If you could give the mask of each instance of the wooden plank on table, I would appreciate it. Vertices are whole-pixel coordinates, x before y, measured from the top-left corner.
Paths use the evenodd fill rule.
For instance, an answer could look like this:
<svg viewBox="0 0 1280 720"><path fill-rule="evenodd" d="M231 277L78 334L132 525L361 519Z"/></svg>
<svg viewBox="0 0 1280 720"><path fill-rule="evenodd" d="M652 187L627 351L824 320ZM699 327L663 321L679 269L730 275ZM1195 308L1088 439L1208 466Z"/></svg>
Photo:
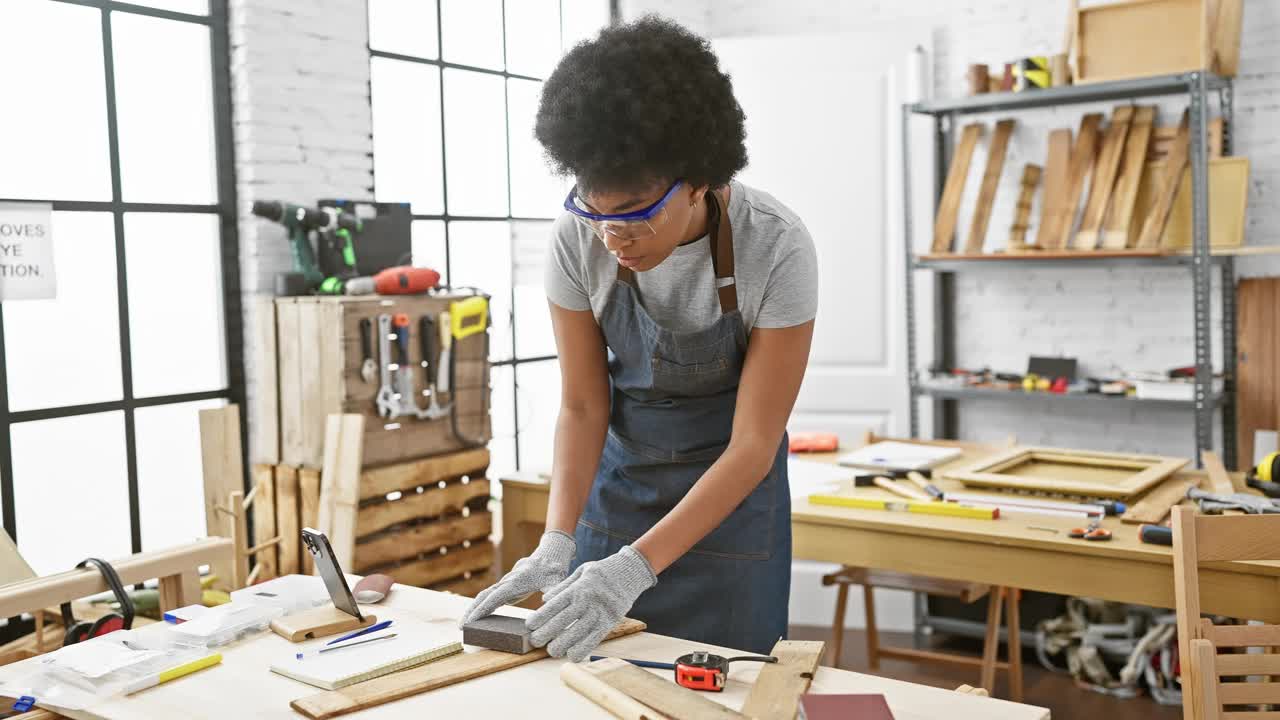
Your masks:
<svg viewBox="0 0 1280 720"><path fill-rule="evenodd" d="M1116 249L1128 247L1130 243L1130 228L1140 183L1142 179L1147 151L1155 115L1155 106L1139 106L1134 113L1125 146L1104 231L1101 237L1100 247L1107 249Z"/></svg>
<svg viewBox="0 0 1280 720"><path fill-rule="evenodd" d="M325 720L505 670L543 659L549 656L544 648L539 648L522 655L492 650L482 650L454 655L420 666L352 685L338 690L322 692L301 698L290 703L294 710L313 720ZM625 619L605 639L609 640L643 631L646 625L638 620Z"/></svg>
<svg viewBox="0 0 1280 720"><path fill-rule="evenodd" d="M464 541L475 541L485 539L492 533L493 515L486 510L462 515L447 516L440 519L418 523L403 529L395 528L371 537L360 538L355 545L353 567L358 574L363 569L384 566L424 553L434 552L443 547L459 545Z"/></svg>
<svg viewBox="0 0 1280 720"><path fill-rule="evenodd" d="M1116 176L1134 115L1134 107L1130 105L1116 107L1113 112L1110 125L1105 133L1094 170L1080 228L1075 237L1073 247L1080 250L1093 250L1099 246L1100 234L1116 180Z"/></svg>
<svg viewBox="0 0 1280 720"><path fill-rule="evenodd" d="M1257 430L1280 430L1280 383L1276 382L1280 373L1280 278L1244 278L1239 281L1237 292L1237 395L1238 451L1236 463L1237 468L1253 467L1254 462L1254 435Z"/></svg>
<svg viewBox="0 0 1280 720"><path fill-rule="evenodd" d="M1048 141L1048 151L1044 175L1044 189L1040 220L1036 238L1036 244L1041 250L1057 249L1056 233L1061 217L1065 212L1067 181L1070 165L1072 132L1069 128L1050 131Z"/></svg>
<svg viewBox="0 0 1280 720"><path fill-rule="evenodd" d="M1002 172L1009 140L1016 122L1011 119L997 121L989 146L987 162L964 251L968 253L976 253L982 251L986 236L989 219Z"/></svg>
<svg viewBox="0 0 1280 720"><path fill-rule="evenodd" d="M696 691L678 685L664 677L660 677L619 658L605 658L582 666L585 671L592 674L602 682L636 700L668 716L682 720L726 720L748 717L743 714L708 699Z"/></svg>
<svg viewBox="0 0 1280 720"><path fill-rule="evenodd" d="M490 482L484 478L466 483L458 481L447 483L444 488L431 487L420 493L412 492L404 494L400 499L361 507L356 514L356 531L360 537L384 530L394 525L421 518L435 517L445 513L458 513L480 498L488 498L490 494Z"/></svg>
<svg viewBox="0 0 1280 720"><path fill-rule="evenodd" d="M777 664L762 664L757 678L742 708L742 714L757 720L793 720L797 714L800 697L807 691L818 668L825 646L823 641L791 641L781 640L775 644L770 654L778 659Z"/></svg>
<svg viewBox="0 0 1280 720"><path fill-rule="evenodd" d="M935 220L934 235L932 251L936 253L947 253L953 251L953 243L963 191L967 178L970 162L978 140L983 132L983 126L980 122L964 126L950 166Z"/></svg>
<svg viewBox="0 0 1280 720"><path fill-rule="evenodd" d="M272 465L259 464L253 467L253 479L256 490L253 503L254 529L254 546L263 543L277 536L276 498L274 469ZM279 548L278 544L260 551L256 556L256 562L262 568L258 575L258 580L266 580L279 576Z"/></svg>
<svg viewBox="0 0 1280 720"><path fill-rule="evenodd" d="M278 465L275 473L277 530L281 538L279 545L278 561L279 573L283 575L295 574L299 572L301 547L301 540L299 523L298 482L298 468L287 465Z"/></svg>
<svg viewBox="0 0 1280 720"><path fill-rule="evenodd" d="M1052 240L1054 244L1046 249L1059 249L1070 246L1069 240L1074 229L1076 216L1079 209L1085 182L1094 163L1102 114L1092 113L1083 117L1073 145L1067 175L1065 199L1060 209L1061 214L1057 216Z"/></svg>
<svg viewBox="0 0 1280 720"><path fill-rule="evenodd" d="M593 673L587 671L582 665L575 663L563 663L560 672L560 676L563 683L607 711L615 717L625 720L668 720L667 716L658 713L648 706L632 698L625 693L603 682Z"/></svg>
<svg viewBox="0 0 1280 720"><path fill-rule="evenodd" d="M299 336L299 306L294 298L277 298L276 304L278 383L280 442L280 459L282 463L296 466L301 464L303 456L302 432L303 426L302 395L303 391L302 356L306 349L302 346Z"/></svg>
<svg viewBox="0 0 1280 720"><path fill-rule="evenodd" d="M1186 495L1187 490L1198 483L1176 477L1171 477L1150 491L1134 504L1129 507L1121 517L1121 522L1135 524L1158 524L1168 516L1171 508L1179 503Z"/></svg>
<svg viewBox="0 0 1280 720"><path fill-rule="evenodd" d="M251 395L253 402L249 404L250 420L250 457L253 463L274 465L280 462L279 388L278 380L277 331L274 297L255 297L252 306L252 346L253 360L251 370L253 375Z"/></svg>
<svg viewBox="0 0 1280 720"><path fill-rule="evenodd" d="M1136 244L1137 248L1154 248L1159 247L1178 187L1182 179L1184 168L1188 165L1189 142L1188 131L1189 111L1183 113L1178 136L1166 162L1165 170L1159 180L1155 204L1145 219Z"/></svg>
<svg viewBox="0 0 1280 720"><path fill-rule="evenodd" d="M320 498L321 476L319 471L304 468L299 470L299 516L301 526L315 529L318 525L318 514ZM302 551L300 559L300 569L303 574L309 575L314 574L314 557L308 552Z"/></svg>
<svg viewBox="0 0 1280 720"><path fill-rule="evenodd" d="M320 499L317 521L320 530L328 535L336 559L340 567L351 568L357 532L357 510L359 503L359 484L365 419L361 414L329 415L326 423L324 461L321 478Z"/></svg>
<svg viewBox="0 0 1280 720"><path fill-rule="evenodd" d="M362 473L360 481L360 499L365 500L384 496L393 492L437 485L442 480L451 480L467 474L474 479L483 476L490 462L490 454L488 448L476 448L383 467L367 469Z"/></svg>
<svg viewBox="0 0 1280 720"><path fill-rule="evenodd" d="M477 542L472 542L469 547L451 547L445 554L435 553L426 554L422 558L392 567L377 568L378 572L389 575L398 583L418 587L428 587L463 576L468 572L473 573L482 572L493 565L496 550L489 539Z"/></svg>
<svg viewBox="0 0 1280 720"><path fill-rule="evenodd" d="M1015 250L1023 248L1026 244L1026 234L1029 227L1030 215L1035 192L1040 181L1042 173L1042 169L1038 164L1027 163L1024 168L1020 183L1020 189L1015 211L1014 221L1010 228L1010 233L1006 249Z"/></svg>

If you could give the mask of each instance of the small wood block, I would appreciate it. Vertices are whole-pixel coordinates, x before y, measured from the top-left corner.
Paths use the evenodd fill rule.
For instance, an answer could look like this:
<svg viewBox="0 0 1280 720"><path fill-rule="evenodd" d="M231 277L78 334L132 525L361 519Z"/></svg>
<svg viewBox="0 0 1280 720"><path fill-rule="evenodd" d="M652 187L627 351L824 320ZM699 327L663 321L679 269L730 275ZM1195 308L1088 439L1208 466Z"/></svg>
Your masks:
<svg viewBox="0 0 1280 720"><path fill-rule="evenodd" d="M820 641L782 641L775 644L770 655L778 658L777 664L762 664L757 678L742 708L742 713L757 720L793 720L797 714L800 698L808 689L817 670L826 644Z"/></svg>
<svg viewBox="0 0 1280 720"><path fill-rule="evenodd" d="M1024 168L1020 185L1020 191L1016 207L1014 223L1011 227L1007 248L1013 250L1025 247L1031 208L1036 188L1039 184L1043 169L1037 165L1029 163Z"/></svg>
<svg viewBox="0 0 1280 720"><path fill-rule="evenodd" d="M1115 108L1113 112L1110 125L1105 134L1093 175L1080 229L1072 246L1080 250L1092 250L1098 247L1106 211L1111 200L1122 153L1134 114L1134 108L1131 104Z"/></svg>
<svg viewBox="0 0 1280 720"><path fill-rule="evenodd" d="M960 205L971 159L978 140L983 132L983 124L973 123L964 127L950 167L936 216L932 249L933 253L948 253L953 251L953 243Z"/></svg>
<svg viewBox="0 0 1280 720"><path fill-rule="evenodd" d="M1048 142L1048 151L1044 177L1044 189L1040 220L1035 244L1042 249L1056 249L1057 245L1050 244L1058 224L1059 216L1065 213L1065 199L1070 159L1072 132L1069 128L1050 131Z"/></svg>
<svg viewBox="0 0 1280 720"><path fill-rule="evenodd" d="M533 648L530 638L530 632L526 626L524 618L514 617L494 614L474 621L463 626L463 643L488 649L517 654L529 653Z"/></svg>
<svg viewBox="0 0 1280 720"><path fill-rule="evenodd" d="M1208 477L1208 491L1216 494L1227 495L1240 491L1235 485L1223 462L1216 452L1206 450L1201 452L1201 460Z"/></svg>
<svg viewBox="0 0 1280 720"><path fill-rule="evenodd" d="M277 634L293 642L301 642L306 640L324 637L351 631L374 624L377 620L375 616L367 614L361 620L331 605L310 610L281 617L272 621L270 627Z"/></svg>
<svg viewBox="0 0 1280 720"><path fill-rule="evenodd" d="M988 223L1002 171L1009 140L1016 122L1011 119L997 121L989 147L987 163L972 220L969 234L964 249L966 253L981 253L985 240Z"/></svg>
<svg viewBox="0 0 1280 720"><path fill-rule="evenodd" d="M677 685L668 678L656 675L618 658L607 658L587 664L583 669L592 673L603 682L651 708L672 718L683 720L721 720L746 718L747 716L708 699L696 691Z"/></svg>
<svg viewBox="0 0 1280 720"><path fill-rule="evenodd" d="M1121 249L1130 246L1130 228L1154 122L1155 106L1142 106L1137 108L1132 120L1119 173L1114 190L1105 230L1101 238L1101 247L1107 249Z"/></svg>
<svg viewBox="0 0 1280 720"><path fill-rule="evenodd" d="M1138 248L1154 249L1158 247L1170 214L1177 190L1188 162L1189 146L1189 110L1183 114L1177 138L1169 153L1164 173L1159 181L1155 204L1146 218L1136 244Z"/></svg>

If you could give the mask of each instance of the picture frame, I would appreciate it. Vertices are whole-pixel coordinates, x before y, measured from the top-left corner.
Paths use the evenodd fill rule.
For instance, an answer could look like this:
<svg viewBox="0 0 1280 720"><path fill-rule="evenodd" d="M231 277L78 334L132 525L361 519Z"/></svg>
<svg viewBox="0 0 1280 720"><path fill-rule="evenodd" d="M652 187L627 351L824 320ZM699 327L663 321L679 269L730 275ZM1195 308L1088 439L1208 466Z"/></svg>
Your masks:
<svg viewBox="0 0 1280 720"><path fill-rule="evenodd" d="M1158 456L1040 447L1015 447L953 471L945 471L944 476L968 486L1090 497L1124 499L1139 495L1187 465L1189 459Z"/></svg>

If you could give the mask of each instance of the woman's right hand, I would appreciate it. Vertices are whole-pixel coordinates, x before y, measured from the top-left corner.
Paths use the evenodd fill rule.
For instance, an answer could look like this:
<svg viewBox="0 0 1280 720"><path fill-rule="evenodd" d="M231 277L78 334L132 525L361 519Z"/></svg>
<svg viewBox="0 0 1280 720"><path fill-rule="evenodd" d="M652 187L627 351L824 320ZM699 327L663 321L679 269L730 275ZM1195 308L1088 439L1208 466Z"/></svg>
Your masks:
<svg viewBox="0 0 1280 720"><path fill-rule="evenodd" d="M490 615L502 606L518 602L535 592L548 590L566 578L576 551L576 542L573 537L562 531L555 530L544 533L534 553L517 562L513 568L496 583L477 595L462 617L460 626Z"/></svg>

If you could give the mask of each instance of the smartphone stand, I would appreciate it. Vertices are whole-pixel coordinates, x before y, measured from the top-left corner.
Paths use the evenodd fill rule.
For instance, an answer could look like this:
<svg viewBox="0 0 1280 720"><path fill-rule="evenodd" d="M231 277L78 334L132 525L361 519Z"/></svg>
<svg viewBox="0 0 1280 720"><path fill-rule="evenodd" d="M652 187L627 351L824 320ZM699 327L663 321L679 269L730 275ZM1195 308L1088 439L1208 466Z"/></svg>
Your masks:
<svg viewBox="0 0 1280 720"><path fill-rule="evenodd" d="M367 614L361 619L347 613L332 605L328 605L278 618L272 621L270 625L273 632L293 642L301 642L306 640L324 637L351 631L374 624L377 620L375 616Z"/></svg>

